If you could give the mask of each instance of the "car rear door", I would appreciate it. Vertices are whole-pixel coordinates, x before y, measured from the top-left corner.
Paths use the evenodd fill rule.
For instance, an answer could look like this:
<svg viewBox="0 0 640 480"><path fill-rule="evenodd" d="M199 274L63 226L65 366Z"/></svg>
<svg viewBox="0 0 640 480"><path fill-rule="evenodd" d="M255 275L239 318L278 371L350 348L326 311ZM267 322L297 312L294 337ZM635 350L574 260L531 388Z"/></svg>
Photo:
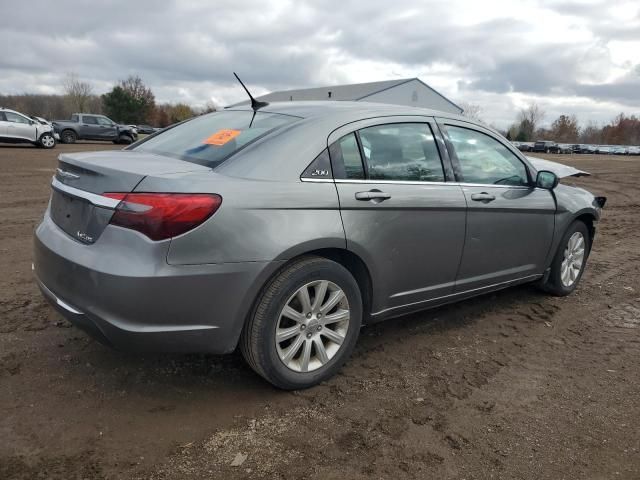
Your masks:
<svg viewBox="0 0 640 480"><path fill-rule="evenodd" d="M489 130L466 122L443 119L438 119L450 154L455 175L462 188L468 204L465 245L456 285L456 292L471 290L522 279L531 278L543 273L547 256L553 239L556 205L552 192L534 187L532 170L518 152L500 137Z"/></svg>
<svg viewBox="0 0 640 480"><path fill-rule="evenodd" d="M454 179L442 138L433 119L429 117L387 117L352 123L333 132L329 138L331 160L348 248L365 261L373 279L373 315L389 315L452 294L464 240L466 202L461 187L448 181Z"/></svg>

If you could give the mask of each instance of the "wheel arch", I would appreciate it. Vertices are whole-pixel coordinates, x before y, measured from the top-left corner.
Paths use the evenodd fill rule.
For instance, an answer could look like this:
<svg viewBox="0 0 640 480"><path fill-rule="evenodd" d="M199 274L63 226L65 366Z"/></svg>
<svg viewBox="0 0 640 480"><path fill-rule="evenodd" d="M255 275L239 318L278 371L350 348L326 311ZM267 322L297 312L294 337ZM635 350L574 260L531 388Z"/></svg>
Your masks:
<svg viewBox="0 0 640 480"><path fill-rule="evenodd" d="M257 279L257 285L250 289L252 297L249 302L249 307L243 314L241 326L238 330L235 341L236 345L240 337L240 333L245 327L254 313L264 288L285 269L291 264L305 257L314 256L329 259L339 264L348 270L352 274L358 285L360 290L363 302L363 324L370 322L370 317L373 294L373 282L369 269L363 260L356 254L344 248L328 247L309 250L282 261L267 275Z"/></svg>
<svg viewBox="0 0 640 480"><path fill-rule="evenodd" d="M587 211L583 211L574 217L573 222L577 221L581 221L586 225L589 236L589 251L591 248L595 235L595 223L598 220L596 214L593 212Z"/></svg>

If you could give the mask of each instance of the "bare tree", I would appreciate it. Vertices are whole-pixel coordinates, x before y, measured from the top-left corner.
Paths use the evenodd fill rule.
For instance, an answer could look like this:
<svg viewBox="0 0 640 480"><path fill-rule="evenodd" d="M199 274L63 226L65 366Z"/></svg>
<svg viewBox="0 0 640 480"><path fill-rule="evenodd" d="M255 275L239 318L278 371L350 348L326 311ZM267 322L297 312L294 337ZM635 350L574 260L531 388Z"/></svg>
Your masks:
<svg viewBox="0 0 640 480"><path fill-rule="evenodd" d="M532 137L539 128L546 114L546 113L537 103L533 102L529 107L521 109L518 118L520 124L526 127L528 136Z"/></svg>
<svg viewBox="0 0 640 480"><path fill-rule="evenodd" d="M67 100L74 111L81 113L85 112L93 93L93 87L89 83L80 80L77 74L71 72L66 75L63 84Z"/></svg>
<svg viewBox="0 0 640 480"><path fill-rule="evenodd" d="M465 102L460 104L460 105L463 110L463 115L471 119L479 122L483 122L482 118L481 120L482 109L479 105Z"/></svg>

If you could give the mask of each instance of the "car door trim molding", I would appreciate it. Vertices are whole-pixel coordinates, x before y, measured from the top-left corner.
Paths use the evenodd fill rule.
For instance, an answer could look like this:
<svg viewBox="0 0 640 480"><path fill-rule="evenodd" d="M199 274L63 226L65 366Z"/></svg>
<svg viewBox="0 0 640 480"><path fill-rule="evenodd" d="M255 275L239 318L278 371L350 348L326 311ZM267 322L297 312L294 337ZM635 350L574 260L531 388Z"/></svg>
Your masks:
<svg viewBox="0 0 640 480"><path fill-rule="evenodd" d="M370 314L373 317L378 317L394 310L402 309L423 304L436 303L442 300L453 297L464 296L471 293L487 290L487 292L510 286L514 284L531 281L543 276L543 274L534 274L506 281L462 291L449 294L439 297L429 299L396 306L387 308Z"/></svg>
<svg viewBox="0 0 640 480"><path fill-rule="evenodd" d="M384 184L407 185L428 185L449 186L472 187L499 188L525 190L545 190L538 187L531 186L517 185L482 184L480 183L454 182L441 182L419 181L386 180L364 179L322 179L302 178L299 180L303 182L320 183L362 184Z"/></svg>

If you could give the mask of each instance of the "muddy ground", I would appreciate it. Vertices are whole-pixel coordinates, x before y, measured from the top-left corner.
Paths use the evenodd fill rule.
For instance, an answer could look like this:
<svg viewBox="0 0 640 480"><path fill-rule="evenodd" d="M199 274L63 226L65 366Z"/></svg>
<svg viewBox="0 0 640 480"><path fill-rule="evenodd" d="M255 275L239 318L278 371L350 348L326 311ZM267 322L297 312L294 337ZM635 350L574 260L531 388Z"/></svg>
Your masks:
<svg viewBox="0 0 640 480"><path fill-rule="evenodd" d="M639 479L640 470L640 157L584 156L549 156L593 173L593 177L570 180L609 198L588 267L578 291L566 298L548 297L527 285L363 329L355 355L338 376L315 388L295 394L277 391L253 374L237 354L225 357L122 354L104 347L69 325L43 301L31 277L31 235L46 206L56 156L61 152L115 148L111 145L83 144L45 151L27 146L0 146L0 442L0 479L75 478L205 479L268 478L360 479L369 478Z"/></svg>

